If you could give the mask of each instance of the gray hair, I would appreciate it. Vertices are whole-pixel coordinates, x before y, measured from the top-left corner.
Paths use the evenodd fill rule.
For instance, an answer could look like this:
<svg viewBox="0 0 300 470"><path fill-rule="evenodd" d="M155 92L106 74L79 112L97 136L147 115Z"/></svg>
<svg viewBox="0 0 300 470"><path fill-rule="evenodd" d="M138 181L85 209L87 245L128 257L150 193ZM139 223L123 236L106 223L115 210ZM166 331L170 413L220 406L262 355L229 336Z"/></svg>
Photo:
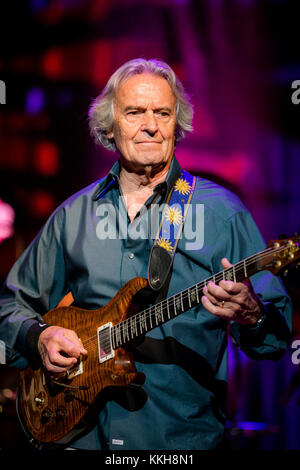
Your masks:
<svg viewBox="0 0 300 470"><path fill-rule="evenodd" d="M114 100L117 91L121 84L131 76L144 73L148 73L159 76L167 80L176 99L176 119L175 138L176 144L185 136L186 132L192 132L193 107L188 96L179 80L169 65L162 61L154 59L147 60L139 58L127 62L114 72L102 92L93 102L89 110L89 125L91 134L94 138L96 143L103 146L109 150L116 151L114 139L109 139L106 134L112 131L114 120Z"/></svg>

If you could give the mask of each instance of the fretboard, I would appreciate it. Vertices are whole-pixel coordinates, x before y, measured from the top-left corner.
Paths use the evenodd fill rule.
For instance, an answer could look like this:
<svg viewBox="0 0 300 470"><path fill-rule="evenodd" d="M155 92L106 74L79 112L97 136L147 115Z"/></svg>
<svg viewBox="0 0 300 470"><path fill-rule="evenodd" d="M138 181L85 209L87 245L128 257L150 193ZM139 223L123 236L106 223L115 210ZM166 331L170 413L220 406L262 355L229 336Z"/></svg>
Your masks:
<svg viewBox="0 0 300 470"><path fill-rule="evenodd" d="M224 270L154 305L132 316L112 327L111 336L113 350L119 347L126 346L146 333L192 308L200 304L203 293L203 288L211 281L218 284L221 280L230 280L236 282L240 282L262 269L261 264L262 257L267 258L271 260L272 255L266 253L270 250L265 250L241 261L231 267Z"/></svg>

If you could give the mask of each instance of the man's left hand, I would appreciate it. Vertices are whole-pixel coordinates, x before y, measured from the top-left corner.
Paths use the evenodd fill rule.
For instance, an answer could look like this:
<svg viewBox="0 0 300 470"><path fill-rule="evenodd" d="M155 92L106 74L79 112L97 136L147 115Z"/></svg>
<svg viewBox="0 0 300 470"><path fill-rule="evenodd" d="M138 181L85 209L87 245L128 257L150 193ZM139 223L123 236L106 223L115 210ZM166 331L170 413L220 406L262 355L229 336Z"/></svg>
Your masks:
<svg viewBox="0 0 300 470"><path fill-rule="evenodd" d="M236 282L221 280L218 285L210 281L203 290L202 303L206 310L213 314L229 321L234 321L241 324L254 326L261 317L262 315L262 304L259 298L255 293L249 279L242 282ZM231 267L232 265L227 258L223 258L221 262L224 269Z"/></svg>

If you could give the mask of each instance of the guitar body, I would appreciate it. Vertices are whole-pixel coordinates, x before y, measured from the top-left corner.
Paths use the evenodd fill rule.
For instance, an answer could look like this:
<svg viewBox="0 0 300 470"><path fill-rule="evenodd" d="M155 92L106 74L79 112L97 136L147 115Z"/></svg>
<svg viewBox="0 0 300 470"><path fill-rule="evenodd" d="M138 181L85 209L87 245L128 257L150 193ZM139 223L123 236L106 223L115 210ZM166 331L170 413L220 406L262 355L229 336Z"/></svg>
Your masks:
<svg viewBox="0 0 300 470"><path fill-rule="evenodd" d="M102 391L111 387L125 387L133 383L141 385L146 381L144 374L137 372L130 349L146 333L201 303L204 288L210 280L217 284L222 280L231 280L235 282L241 282L258 272L267 270L276 275L288 266L296 263L300 258L300 236L295 236L288 239L272 240L265 250L240 261L234 265L176 294L153 305L153 299L148 298L151 306L141 312L139 298L143 304L145 295L149 294L148 281L141 277L134 278L122 287L112 300L105 307L94 310L86 310L70 306L62 306L52 310L43 317L46 323L74 330L88 352L88 357L67 373L65 378L51 379L43 368L29 367L20 373L20 382L17 407L20 420L26 433L30 435L32 443L50 443L60 440L66 443L78 435L93 418L97 417L100 410Z"/></svg>
<svg viewBox="0 0 300 470"><path fill-rule="evenodd" d="M114 325L130 317L137 309L134 298L137 293L148 286L147 279L139 277L128 282L105 307L94 310L87 310L75 307L58 307L48 312L43 318L46 323L74 330L88 351L88 356L81 364L81 372L76 375L76 369L69 377L57 379L59 384L53 382L43 368L36 368L30 367L20 372L20 381L18 401L18 414L22 416L21 420L32 437L39 442L53 442L62 438L82 420L88 418L100 392L107 387L123 387L132 383L143 384L145 379L144 374L137 372L133 360L132 353L120 347L114 350L114 357L100 364L97 336L97 328L110 322Z"/></svg>

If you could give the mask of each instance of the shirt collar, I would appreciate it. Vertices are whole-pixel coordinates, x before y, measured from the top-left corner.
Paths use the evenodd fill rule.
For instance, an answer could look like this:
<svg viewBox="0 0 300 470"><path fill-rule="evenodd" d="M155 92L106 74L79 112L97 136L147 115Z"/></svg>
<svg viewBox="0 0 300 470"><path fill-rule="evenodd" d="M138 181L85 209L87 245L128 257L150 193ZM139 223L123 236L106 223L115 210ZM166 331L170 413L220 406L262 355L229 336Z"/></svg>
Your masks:
<svg viewBox="0 0 300 470"><path fill-rule="evenodd" d="M99 185L93 197L95 201L101 198L111 189L116 185L119 185L120 169L120 162L118 159L113 166L108 174L103 179L99 181ZM181 168L174 154L165 182L160 183L154 187L154 192L160 192L166 189L166 194L168 194L175 182L179 177L181 172Z"/></svg>

